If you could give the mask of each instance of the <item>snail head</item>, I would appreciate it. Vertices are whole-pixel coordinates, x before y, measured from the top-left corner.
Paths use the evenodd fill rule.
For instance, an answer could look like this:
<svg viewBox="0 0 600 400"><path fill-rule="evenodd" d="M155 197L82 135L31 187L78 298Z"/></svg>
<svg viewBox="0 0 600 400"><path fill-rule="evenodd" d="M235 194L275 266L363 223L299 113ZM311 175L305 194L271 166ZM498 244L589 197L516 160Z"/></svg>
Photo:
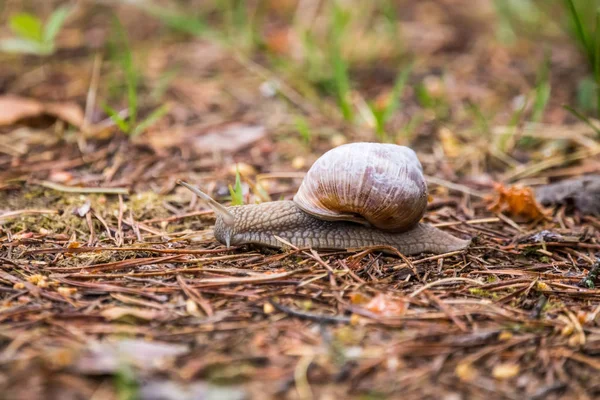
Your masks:
<svg viewBox="0 0 600 400"><path fill-rule="evenodd" d="M214 212L216 216L216 220L214 228L214 235L216 239L222 243L226 244L227 248L230 247L235 225L235 219L233 215L229 210L196 187L178 179L177 183L185 187L194 193L210 207Z"/></svg>

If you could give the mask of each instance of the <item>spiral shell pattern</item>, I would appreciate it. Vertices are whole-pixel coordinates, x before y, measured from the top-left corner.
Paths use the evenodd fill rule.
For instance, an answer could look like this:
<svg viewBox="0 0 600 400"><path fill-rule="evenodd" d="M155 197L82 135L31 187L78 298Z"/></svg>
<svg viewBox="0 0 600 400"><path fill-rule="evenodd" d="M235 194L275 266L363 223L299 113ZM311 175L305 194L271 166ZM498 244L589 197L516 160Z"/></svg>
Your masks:
<svg viewBox="0 0 600 400"><path fill-rule="evenodd" d="M316 217L329 221L344 220L374 226L382 230L397 232L409 230L417 224L424 214L427 203L427 189L422 167L415 152L408 147L391 144L369 143L352 143L337 147L327 152L317 160L309 170L294 198L296 205L304 211Z"/></svg>

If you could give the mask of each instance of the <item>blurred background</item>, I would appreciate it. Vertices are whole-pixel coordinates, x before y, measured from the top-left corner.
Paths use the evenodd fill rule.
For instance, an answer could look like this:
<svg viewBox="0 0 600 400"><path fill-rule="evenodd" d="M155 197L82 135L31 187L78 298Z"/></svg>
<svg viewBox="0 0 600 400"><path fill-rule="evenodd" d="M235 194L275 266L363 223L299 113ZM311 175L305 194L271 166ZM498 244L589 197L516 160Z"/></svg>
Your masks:
<svg viewBox="0 0 600 400"><path fill-rule="evenodd" d="M348 141L363 140L392 142L413 146L448 180L460 175L511 179L521 165L570 152L583 142L597 140L598 85L600 81L598 0L438 0L424 1L212 0L47 1L5 0L0 5L0 92L35 101L42 111L29 115L31 104L5 102L8 115L1 122L0 163L15 166L43 148L57 151L45 161L94 152L115 138L132 153L122 163L142 159L148 150L166 162L154 176L169 176L242 162L256 170L304 170L321 151ZM26 135L14 125L53 130L53 135ZM134 181L123 176L122 182L132 186L152 182L152 176ZM174 178L157 184L164 192L173 187ZM220 158L215 162L197 157L207 152Z"/></svg>
<svg viewBox="0 0 600 400"><path fill-rule="evenodd" d="M545 215L537 206L531 187L600 172L600 0L78 0L0 0L0 305L0 398L120 399L247 398L238 393L202 386L207 382L246 384L264 398L265 386L274 397L311 398L309 383L322 382L326 400L364 392L364 398L494 398L595 398L600 348L598 290L592 289L600 267L591 254L598 250L598 217L568 213L565 203ZM425 221L476 240L468 253L414 259L415 265L367 251L356 254L325 253L318 263L307 253L258 253L248 249L225 249L212 238L213 215L194 196L176 185L177 178L195 183L222 203L237 204L292 198L306 170L324 151L352 141L390 142L413 147L423 164L431 196ZM529 211L523 220L486 200L494 191L518 211ZM274 294L286 299L294 318L275 310L266 300ZM337 314L348 316L350 325L314 322ZM374 323L361 323L360 306ZM190 383L190 391L179 390L176 382ZM294 317L302 312L315 313L307 319ZM590 274L585 288L576 284ZM133 371L123 360L135 360ZM528 187L510 191L518 183Z"/></svg>
<svg viewBox="0 0 600 400"><path fill-rule="evenodd" d="M240 147L265 136L299 152L326 148L348 140L387 141L423 147L426 152L442 151L449 158L458 158L476 174L491 168L510 169L535 157L547 157L570 146L568 141L542 141L538 136L554 136L534 124L567 125L598 117L598 0L501 0L374 1L262 0L178 1L140 0L118 1L66 1L6 0L0 3L0 63L0 92L49 102L75 102L84 114L80 120L65 122L81 132L59 138L63 142L79 141L79 150L86 152L95 149L87 140L103 140L117 133L165 154L175 151L178 155L204 150L208 141L218 150L236 143L218 144L218 139L197 141L209 128L237 122L246 127L225 137L250 136ZM559 131L553 138L565 139Z"/></svg>

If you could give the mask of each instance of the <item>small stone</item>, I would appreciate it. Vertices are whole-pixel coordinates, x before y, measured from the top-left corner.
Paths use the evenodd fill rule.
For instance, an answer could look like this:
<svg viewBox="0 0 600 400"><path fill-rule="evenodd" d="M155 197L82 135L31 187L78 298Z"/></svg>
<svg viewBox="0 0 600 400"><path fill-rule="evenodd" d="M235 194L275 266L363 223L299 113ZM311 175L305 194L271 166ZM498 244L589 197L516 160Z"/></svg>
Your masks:
<svg viewBox="0 0 600 400"><path fill-rule="evenodd" d="M62 295L65 296L69 297L73 295L77 292L77 288L59 287L58 289L57 287L57 292Z"/></svg>
<svg viewBox="0 0 600 400"><path fill-rule="evenodd" d="M293 168L297 170L301 170L305 168L306 164L306 160L304 157L298 156L293 158L292 163L291 163Z"/></svg>
<svg viewBox="0 0 600 400"><path fill-rule="evenodd" d="M494 378L499 379L506 379L511 378L515 376L519 373L520 369L519 364L505 363L496 365L493 369L492 374Z"/></svg>
<svg viewBox="0 0 600 400"><path fill-rule="evenodd" d="M341 134L336 134L331 137L330 142L333 147L337 147L347 143L347 140L345 136Z"/></svg>
<svg viewBox="0 0 600 400"><path fill-rule="evenodd" d="M256 169L251 165L243 162L239 163L237 163L231 166L228 171L230 175L234 176L236 175L236 171L239 171L239 174L244 177L251 177L256 175L257 173Z"/></svg>
<svg viewBox="0 0 600 400"><path fill-rule="evenodd" d="M274 312L275 310L272 304L270 303L264 303L263 308L263 312L266 314L270 314Z"/></svg>

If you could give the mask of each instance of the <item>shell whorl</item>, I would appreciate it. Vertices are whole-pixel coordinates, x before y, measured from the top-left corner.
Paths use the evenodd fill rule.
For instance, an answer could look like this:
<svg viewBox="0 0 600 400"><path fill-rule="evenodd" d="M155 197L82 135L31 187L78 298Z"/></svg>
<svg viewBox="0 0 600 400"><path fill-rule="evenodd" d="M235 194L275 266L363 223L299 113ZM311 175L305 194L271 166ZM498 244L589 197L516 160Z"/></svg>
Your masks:
<svg viewBox="0 0 600 400"><path fill-rule="evenodd" d="M383 230L401 232L413 228L423 216L427 205L427 188L420 163L414 151L407 147L390 144L368 143L352 143L337 147L327 152L317 160L309 170L293 200L299 208L312 215L325 220L346 220L374 226Z"/></svg>

